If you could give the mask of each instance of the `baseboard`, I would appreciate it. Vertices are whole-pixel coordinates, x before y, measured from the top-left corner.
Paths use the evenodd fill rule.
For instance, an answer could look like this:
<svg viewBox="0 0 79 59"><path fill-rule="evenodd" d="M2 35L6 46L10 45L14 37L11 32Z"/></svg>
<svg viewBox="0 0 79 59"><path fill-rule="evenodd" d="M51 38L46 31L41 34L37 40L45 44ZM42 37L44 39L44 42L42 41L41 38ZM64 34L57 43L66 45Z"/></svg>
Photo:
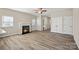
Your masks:
<svg viewBox="0 0 79 59"><path fill-rule="evenodd" d="M21 34L19 33L15 33L13 34L7 34L0 37L1 38L10 36L15 35Z"/></svg>

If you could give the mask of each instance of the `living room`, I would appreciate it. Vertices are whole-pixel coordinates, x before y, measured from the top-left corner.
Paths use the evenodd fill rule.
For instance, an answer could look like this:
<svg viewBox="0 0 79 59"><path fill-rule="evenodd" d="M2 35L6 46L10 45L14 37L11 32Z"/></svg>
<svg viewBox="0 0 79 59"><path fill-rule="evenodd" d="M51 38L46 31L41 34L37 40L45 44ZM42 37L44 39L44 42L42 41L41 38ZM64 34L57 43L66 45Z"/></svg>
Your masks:
<svg viewBox="0 0 79 59"><path fill-rule="evenodd" d="M78 42L76 39L75 41L76 36L73 34L73 29L75 34L75 30L73 28L75 27L75 23L73 27L73 15L74 15L73 13L75 9L71 8L0 8L0 33L1 31L0 36L0 49L5 50L32 50L43 50L41 49L46 50L72 50L76 49L77 51L78 47ZM75 38L73 38L74 36L75 36Z"/></svg>

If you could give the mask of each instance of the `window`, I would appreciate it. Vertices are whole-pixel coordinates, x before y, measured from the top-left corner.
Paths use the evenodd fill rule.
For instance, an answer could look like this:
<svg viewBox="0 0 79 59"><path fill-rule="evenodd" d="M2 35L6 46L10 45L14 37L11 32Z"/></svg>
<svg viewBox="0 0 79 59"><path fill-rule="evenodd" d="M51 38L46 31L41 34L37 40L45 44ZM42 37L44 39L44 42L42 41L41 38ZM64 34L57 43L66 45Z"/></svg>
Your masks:
<svg viewBox="0 0 79 59"><path fill-rule="evenodd" d="M2 16L2 27L12 27L13 25L13 17L9 16Z"/></svg>

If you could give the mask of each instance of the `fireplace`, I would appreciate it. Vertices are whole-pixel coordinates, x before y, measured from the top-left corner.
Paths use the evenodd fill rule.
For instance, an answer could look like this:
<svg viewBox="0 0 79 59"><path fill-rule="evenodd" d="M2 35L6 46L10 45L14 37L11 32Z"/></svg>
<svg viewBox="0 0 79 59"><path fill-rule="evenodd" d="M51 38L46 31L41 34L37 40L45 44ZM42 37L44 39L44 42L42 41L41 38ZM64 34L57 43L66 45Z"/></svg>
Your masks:
<svg viewBox="0 0 79 59"><path fill-rule="evenodd" d="M28 24L27 26L22 26L22 34L25 34L30 32L30 28Z"/></svg>

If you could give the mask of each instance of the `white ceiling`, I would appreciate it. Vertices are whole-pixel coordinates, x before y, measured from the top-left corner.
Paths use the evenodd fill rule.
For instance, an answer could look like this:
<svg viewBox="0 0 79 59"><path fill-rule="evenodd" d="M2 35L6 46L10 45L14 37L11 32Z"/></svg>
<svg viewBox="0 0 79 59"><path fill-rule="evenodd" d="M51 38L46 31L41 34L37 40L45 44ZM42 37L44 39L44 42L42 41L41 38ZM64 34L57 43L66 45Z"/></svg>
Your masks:
<svg viewBox="0 0 79 59"><path fill-rule="evenodd" d="M39 14L34 12L34 10L37 8L8 8L10 9L22 12L28 13L33 15L38 16ZM71 8L46 8L47 12L46 12L42 15L49 16L50 17L52 13L63 11Z"/></svg>

